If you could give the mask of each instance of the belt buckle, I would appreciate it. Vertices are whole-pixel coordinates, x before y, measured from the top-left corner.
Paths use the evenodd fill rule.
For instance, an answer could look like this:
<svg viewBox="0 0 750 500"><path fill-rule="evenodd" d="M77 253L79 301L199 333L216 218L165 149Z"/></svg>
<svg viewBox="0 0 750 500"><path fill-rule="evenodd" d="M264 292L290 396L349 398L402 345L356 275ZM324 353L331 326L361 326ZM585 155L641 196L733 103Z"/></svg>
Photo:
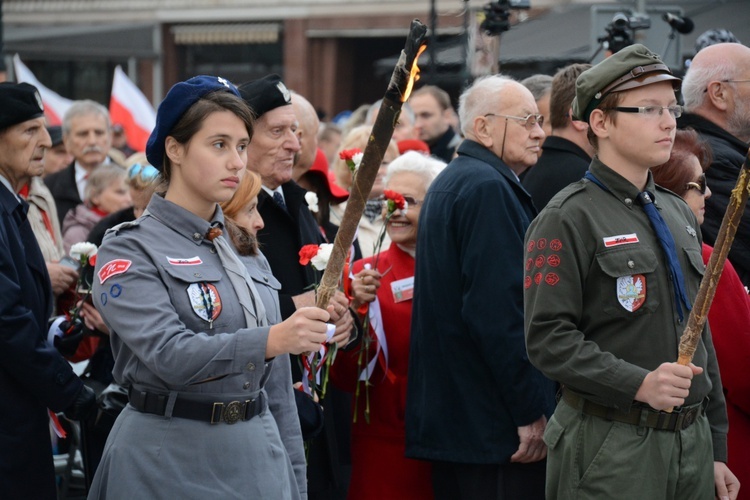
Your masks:
<svg viewBox="0 0 750 500"><path fill-rule="evenodd" d="M222 418L226 423L230 425L234 424L244 417L246 403L238 401L233 401L227 404L226 404L222 412Z"/></svg>
<svg viewBox="0 0 750 500"><path fill-rule="evenodd" d="M698 407L691 408L683 413L683 418L681 428L681 430L684 430L694 423L698 413L700 406L696 406Z"/></svg>

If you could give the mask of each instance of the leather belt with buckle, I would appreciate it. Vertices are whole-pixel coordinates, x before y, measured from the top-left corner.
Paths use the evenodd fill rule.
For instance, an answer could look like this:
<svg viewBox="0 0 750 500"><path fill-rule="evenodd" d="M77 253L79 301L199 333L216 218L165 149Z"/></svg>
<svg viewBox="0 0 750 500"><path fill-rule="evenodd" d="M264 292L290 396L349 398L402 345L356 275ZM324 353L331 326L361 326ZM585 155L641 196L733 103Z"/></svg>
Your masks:
<svg viewBox="0 0 750 500"><path fill-rule="evenodd" d="M216 402L202 402L191 400L178 396L175 401L171 416L207 422L214 424L223 422L231 425L240 421L247 421L262 413L267 406L265 393L261 392L256 398L242 401ZM165 416L169 395L138 390L131 388L129 392L131 406L141 412Z"/></svg>
<svg viewBox="0 0 750 500"><path fill-rule="evenodd" d="M686 429L692 425L703 413L704 402L676 408L670 413L659 411L644 405L634 405L628 412L624 412L591 402L578 394L568 389L563 389L562 398L567 404L585 414L615 421L657 429L675 432Z"/></svg>

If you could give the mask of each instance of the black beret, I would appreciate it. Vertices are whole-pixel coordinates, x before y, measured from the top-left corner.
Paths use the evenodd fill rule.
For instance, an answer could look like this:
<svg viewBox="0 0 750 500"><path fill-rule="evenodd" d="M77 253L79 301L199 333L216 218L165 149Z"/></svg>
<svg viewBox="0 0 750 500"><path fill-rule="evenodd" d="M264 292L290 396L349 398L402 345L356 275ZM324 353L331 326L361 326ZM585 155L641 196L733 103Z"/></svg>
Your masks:
<svg viewBox="0 0 750 500"><path fill-rule="evenodd" d="M0 116L0 131L15 125L44 115L44 109L41 97L36 87L27 83L20 83L2 82L0 85Z"/></svg>
<svg viewBox="0 0 750 500"><path fill-rule="evenodd" d="M274 73L263 78L240 85L239 89L241 96L250 107L257 118L269 111L282 106L291 105L291 95L279 76Z"/></svg>
<svg viewBox="0 0 750 500"><path fill-rule="evenodd" d="M234 84L221 77L200 75L174 85L160 104L158 108L155 126L148 140L146 147L146 153L149 163L160 171L162 170L165 151L165 140L180 119L190 107L206 94L216 91L228 91L240 98L239 92Z"/></svg>
<svg viewBox="0 0 750 500"><path fill-rule="evenodd" d="M63 143L62 130L61 126L47 126L47 130L50 136L52 144L52 147L56 146Z"/></svg>

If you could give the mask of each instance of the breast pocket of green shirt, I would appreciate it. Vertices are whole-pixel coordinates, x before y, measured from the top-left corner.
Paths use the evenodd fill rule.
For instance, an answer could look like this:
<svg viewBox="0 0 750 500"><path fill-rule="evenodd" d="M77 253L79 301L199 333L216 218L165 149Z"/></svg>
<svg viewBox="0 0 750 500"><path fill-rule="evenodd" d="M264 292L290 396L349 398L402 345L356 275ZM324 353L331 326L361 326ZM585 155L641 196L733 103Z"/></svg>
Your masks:
<svg viewBox="0 0 750 500"><path fill-rule="evenodd" d="M620 317L630 317L654 312L660 304L660 295L665 284L658 282L656 270L659 262L651 249L635 245L628 245L619 248L605 251L597 254L596 259L602 276L599 276L597 289L592 291L596 302L601 303L601 309L608 314Z"/></svg>
<svg viewBox="0 0 750 500"><path fill-rule="evenodd" d="M689 263L685 272L685 281L688 294L688 297L692 303L695 299L702 279L705 272L706 267L703 262L700 249L694 248L683 248Z"/></svg>

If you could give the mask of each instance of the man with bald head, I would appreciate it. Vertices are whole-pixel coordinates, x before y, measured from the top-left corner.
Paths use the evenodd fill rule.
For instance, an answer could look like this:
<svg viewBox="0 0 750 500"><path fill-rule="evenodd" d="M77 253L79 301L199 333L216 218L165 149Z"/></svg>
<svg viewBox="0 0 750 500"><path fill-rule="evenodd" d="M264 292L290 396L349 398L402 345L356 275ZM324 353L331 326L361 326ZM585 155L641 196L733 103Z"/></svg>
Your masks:
<svg viewBox="0 0 750 500"><path fill-rule="evenodd" d="M292 176L296 183L311 167L314 163L318 145L318 133L320 125L320 121L317 112L310 102L303 96L295 92L291 92L292 104L293 109L298 122L298 126L296 132L300 145L300 149L295 157Z"/></svg>
<svg viewBox="0 0 750 500"><path fill-rule="evenodd" d="M544 135L541 116L532 93L515 80L496 75L477 80L460 98L459 114L465 139L457 149L458 155L432 183L422 205L419 220L406 409L406 457L431 461L435 499L543 499L546 449L541 437L554 403L554 387L528 361L524 342L523 321L523 235L536 213L530 196L517 177L536 162Z"/></svg>
<svg viewBox="0 0 750 500"><path fill-rule="evenodd" d="M706 172L707 184L713 195L706 199L706 209L704 222L701 227L704 240L707 244L714 244L733 189L750 143L750 48L738 43L722 43L705 47L694 57L682 83L682 94L687 112L678 120L678 128L692 127L710 144L713 154L713 162ZM750 208L746 208L738 229L729 258L746 286L750 286Z"/></svg>

